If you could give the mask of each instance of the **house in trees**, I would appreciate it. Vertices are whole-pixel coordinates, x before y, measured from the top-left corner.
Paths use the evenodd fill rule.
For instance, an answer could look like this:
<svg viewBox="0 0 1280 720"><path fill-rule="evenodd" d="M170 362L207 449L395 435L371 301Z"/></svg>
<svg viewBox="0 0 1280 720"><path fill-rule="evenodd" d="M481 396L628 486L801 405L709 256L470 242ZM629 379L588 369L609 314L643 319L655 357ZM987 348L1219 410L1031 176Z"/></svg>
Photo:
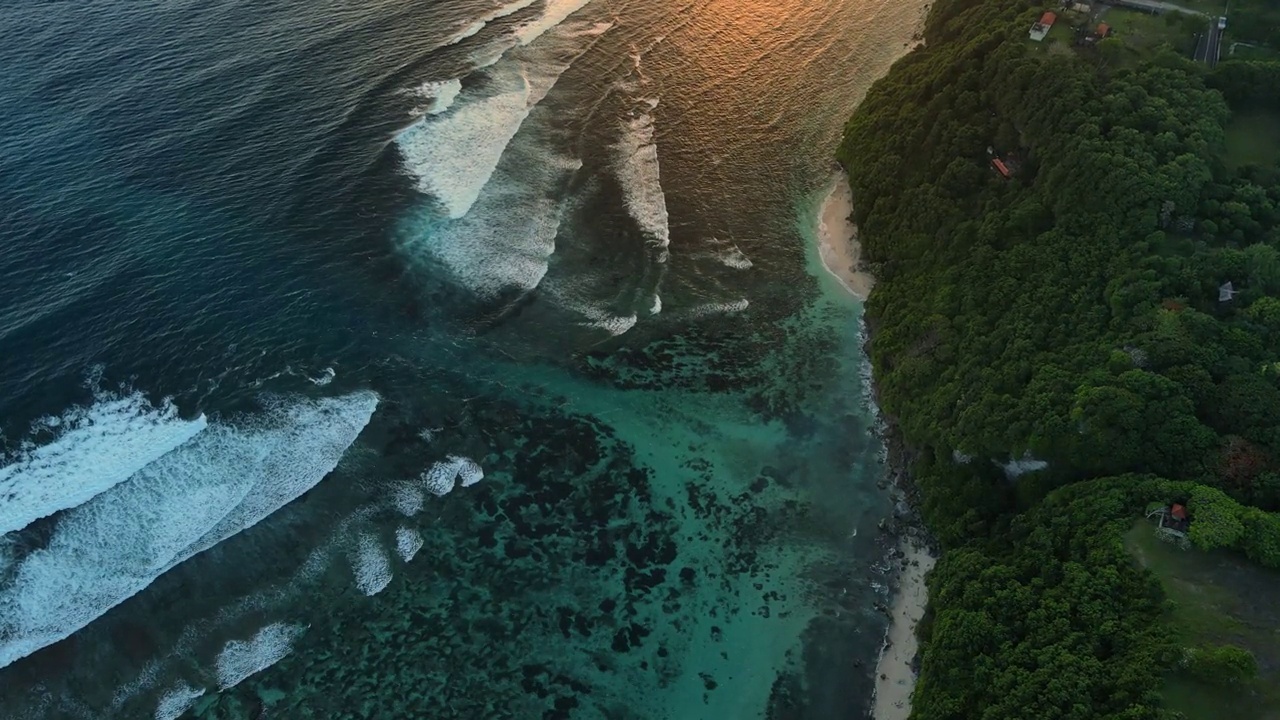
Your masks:
<svg viewBox="0 0 1280 720"><path fill-rule="evenodd" d="M1057 18L1055 13L1051 11L1045 11L1037 22L1033 23L1028 36L1034 41L1039 42L1044 40L1055 22Z"/></svg>
<svg viewBox="0 0 1280 720"><path fill-rule="evenodd" d="M1166 505L1161 505L1150 510L1147 514L1147 518L1153 518L1157 521L1156 533L1161 539L1184 548L1191 546L1188 534L1191 520L1186 507L1182 504L1177 502Z"/></svg>
<svg viewBox="0 0 1280 720"><path fill-rule="evenodd" d="M1230 302L1239 291L1233 288L1233 282L1229 281L1219 287L1219 302Z"/></svg>

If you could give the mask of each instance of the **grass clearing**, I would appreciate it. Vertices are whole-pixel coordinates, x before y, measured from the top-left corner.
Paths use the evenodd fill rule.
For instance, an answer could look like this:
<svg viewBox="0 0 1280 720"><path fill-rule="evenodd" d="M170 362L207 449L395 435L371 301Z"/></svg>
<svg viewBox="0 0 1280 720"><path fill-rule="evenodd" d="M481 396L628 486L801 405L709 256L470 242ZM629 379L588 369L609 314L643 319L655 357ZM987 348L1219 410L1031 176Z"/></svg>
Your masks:
<svg viewBox="0 0 1280 720"><path fill-rule="evenodd" d="M1271 0L1233 0L1226 12L1228 19L1228 32L1234 40L1240 40L1280 49L1280 9L1280 5Z"/></svg>
<svg viewBox="0 0 1280 720"><path fill-rule="evenodd" d="M1169 620L1178 642L1186 647L1231 644L1250 650L1259 662L1259 678L1245 685L1229 687L1214 686L1177 675L1168 678L1162 692L1168 707L1183 712L1189 720L1218 720L1227 716L1235 720L1280 720L1280 605L1272 600L1280 596L1280 573L1254 565L1238 555L1225 552L1206 553L1198 550L1181 550L1156 538L1153 523L1140 519L1125 536L1125 545L1138 562L1158 577L1171 604Z"/></svg>
<svg viewBox="0 0 1280 720"><path fill-rule="evenodd" d="M1232 49L1233 42L1228 38L1223 40L1223 60L1270 61L1280 60L1280 52L1272 48L1263 46L1237 45Z"/></svg>
<svg viewBox="0 0 1280 720"><path fill-rule="evenodd" d="M1105 14L1101 20L1112 27L1112 36L1121 41L1130 53L1139 57L1147 56L1163 45L1168 44L1176 51L1189 56L1194 49L1195 41L1194 32L1206 30L1208 21L1198 16L1174 12L1158 15L1122 8L1111 8Z"/></svg>
<svg viewBox="0 0 1280 720"><path fill-rule="evenodd" d="M1228 166L1234 169L1246 164L1274 165L1280 162L1280 115L1273 113L1257 111L1240 113L1234 116L1226 127L1226 154L1224 159Z"/></svg>

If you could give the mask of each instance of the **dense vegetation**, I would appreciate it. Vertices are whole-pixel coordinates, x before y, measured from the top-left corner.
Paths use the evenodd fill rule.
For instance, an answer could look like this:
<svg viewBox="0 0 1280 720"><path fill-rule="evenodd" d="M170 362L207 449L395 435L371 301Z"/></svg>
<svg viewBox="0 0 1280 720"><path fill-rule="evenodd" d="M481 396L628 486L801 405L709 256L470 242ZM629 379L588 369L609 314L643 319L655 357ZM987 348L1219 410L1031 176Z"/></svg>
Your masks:
<svg viewBox="0 0 1280 720"><path fill-rule="evenodd" d="M1228 169L1221 158L1232 112L1280 110L1280 65L1228 62L1211 72L1166 48L1136 63L1112 63L1105 48L1058 54L1040 52L1025 39L1028 26L1044 8L1019 0L942 0L929 13L924 47L910 54L874 87L848 125L839 155L853 184L863 247L880 281L866 309L881 406L922 458L916 469L925 517L947 550L930 583L932 621L924 627L923 675L915 697L915 718L1172 718L1157 694L1163 675L1173 671L1224 677L1249 665L1234 648L1172 648L1165 632L1159 585L1123 551L1120 536L1149 502L1187 502L1193 511L1192 540L1202 548L1232 547L1271 567L1280 562L1280 341L1280 167L1252 165ZM1047 469L1011 477L995 463L1030 458L1046 461ZM1014 164L1008 180L991 168L989 151Z"/></svg>

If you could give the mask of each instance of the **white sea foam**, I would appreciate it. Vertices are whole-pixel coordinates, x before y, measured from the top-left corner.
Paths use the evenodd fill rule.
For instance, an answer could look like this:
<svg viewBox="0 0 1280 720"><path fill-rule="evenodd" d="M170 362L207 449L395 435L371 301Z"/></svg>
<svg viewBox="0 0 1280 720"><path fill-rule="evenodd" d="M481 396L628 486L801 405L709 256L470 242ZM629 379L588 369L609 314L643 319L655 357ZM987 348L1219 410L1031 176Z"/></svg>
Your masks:
<svg viewBox="0 0 1280 720"><path fill-rule="evenodd" d="M660 313L662 309L662 304L661 297L657 294L653 294L649 312L653 315L656 315Z"/></svg>
<svg viewBox="0 0 1280 720"><path fill-rule="evenodd" d="M434 463L422 476L426 490L440 497L447 494L460 482L462 487L467 487L476 483L483 479L484 475L483 470L480 465L470 458L460 456L450 455L445 460Z"/></svg>
<svg viewBox="0 0 1280 720"><path fill-rule="evenodd" d="M588 326L603 330L615 337L623 334L635 326L638 320L637 316L633 314L625 316L612 315L601 312L588 315L593 318Z"/></svg>
<svg viewBox="0 0 1280 720"><path fill-rule="evenodd" d="M552 28L560 24L571 15L580 10L588 4L591 0L545 0L545 9L542 16L523 25L514 32L521 45L528 45Z"/></svg>
<svg viewBox="0 0 1280 720"><path fill-rule="evenodd" d="M508 16L533 4L536 0L516 0L486 13L463 28L448 40L445 45L453 45L480 32L488 23L500 18Z"/></svg>
<svg viewBox="0 0 1280 720"><path fill-rule="evenodd" d="M693 307L688 310L688 314L696 318L701 318L715 315L732 314L746 310L749 306L749 301L745 299L741 299L733 302L719 303L709 303Z"/></svg>
<svg viewBox="0 0 1280 720"><path fill-rule="evenodd" d="M500 93L467 102L437 121L424 121L413 126L400 135L398 144L407 162L417 175L419 189L437 198L444 206L450 218L461 218L468 212L489 180L502 154L533 106L533 90L524 76L515 73Z"/></svg>
<svg viewBox="0 0 1280 720"><path fill-rule="evenodd" d="M359 538L354 563L355 581L358 589L367 596L375 595L387 587L393 578L387 553L372 533L362 533Z"/></svg>
<svg viewBox="0 0 1280 720"><path fill-rule="evenodd" d="M315 400L297 398L273 401L265 413L233 423L215 423L179 448L155 460L129 479L61 516L47 544L18 561L11 578L0 587L0 667L63 638L149 585L156 577L198 553L255 524L314 486L333 469L371 417L379 400L373 392L357 392L344 396Z"/></svg>
<svg viewBox="0 0 1280 720"><path fill-rule="evenodd" d="M473 96L469 94L448 114L424 118L398 135L396 142L407 167L417 179L418 189L440 201L450 219L457 219L466 215L493 174L505 150L535 105L541 101L584 48L566 56L552 47L521 52L494 66L489 82ZM583 35L598 34L609 28L606 24L602 29L569 27L556 39L570 41Z"/></svg>
<svg viewBox="0 0 1280 720"><path fill-rule="evenodd" d="M248 641L233 640L226 644L216 660L215 666L220 691L234 686L256 673L273 665L289 654L293 644L305 630L303 626L274 623L261 629Z"/></svg>
<svg viewBox="0 0 1280 720"><path fill-rule="evenodd" d="M413 483L405 482L398 485L393 492L393 502L397 511L407 517L412 517L418 514L423 508L425 499L421 489Z"/></svg>
<svg viewBox="0 0 1280 720"><path fill-rule="evenodd" d="M730 268L744 270L753 267L753 263L740 249L735 243L712 238L709 242L716 248L705 255L716 260Z"/></svg>
<svg viewBox="0 0 1280 720"><path fill-rule="evenodd" d="M308 378L314 385L323 387L331 383L336 376L336 372L332 367L328 367L318 376L314 378Z"/></svg>
<svg viewBox="0 0 1280 720"><path fill-rule="evenodd" d="M480 465L473 460L466 457L450 456L450 459L458 463L458 476L459 482L462 487L468 487L481 481L484 477L484 472Z"/></svg>
<svg viewBox="0 0 1280 720"><path fill-rule="evenodd" d="M434 463L428 470L423 473L422 478L426 490L437 496L442 496L451 492L455 485L458 469L457 464L447 460Z"/></svg>
<svg viewBox="0 0 1280 720"><path fill-rule="evenodd" d="M503 161L503 166L470 215L435 230L431 236L417 239L408 249L414 253L423 252L443 263L459 283L482 297L493 297L505 289L527 290L537 286L545 274L560 229L563 207L559 192L581 166L580 161L561 156L532 144L516 143Z"/></svg>
<svg viewBox="0 0 1280 720"><path fill-rule="evenodd" d="M167 401L155 408L139 393L120 395L99 393L90 407L73 409L57 418L44 418L42 424L58 433L53 442L25 449L0 469L0 534L20 529L35 520L79 505L119 484L143 467L177 447L205 429L207 422L203 415L192 420L182 420L172 403Z"/></svg>
<svg viewBox="0 0 1280 720"><path fill-rule="evenodd" d="M409 110L409 116L419 117L425 114L436 115L444 112L450 108L461 92L462 86L460 79L449 79L451 80L428 81L423 83L409 92L421 100L428 102L424 105L418 105Z"/></svg>
<svg viewBox="0 0 1280 720"><path fill-rule="evenodd" d="M423 546L424 541L420 533L415 529L404 527L399 527L396 532L397 548L397 552L403 561L410 562Z"/></svg>
<svg viewBox="0 0 1280 720"><path fill-rule="evenodd" d="M494 65L503 58L506 52L519 45L518 40L513 36L506 36L496 41L480 47L469 55L469 62L475 70L485 69Z"/></svg>
<svg viewBox="0 0 1280 720"><path fill-rule="evenodd" d="M196 700L205 694L205 689L196 689L184 683L167 690L158 702L154 717L158 720L176 720L180 717L193 705Z"/></svg>
<svg viewBox="0 0 1280 720"><path fill-rule="evenodd" d="M657 246L665 248L670 244L669 220L665 197L660 181L660 172L657 146L654 139L654 125L652 116L648 113L642 113L623 122L623 134L615 146L616 172L627 209L641 231Z"/></svg>

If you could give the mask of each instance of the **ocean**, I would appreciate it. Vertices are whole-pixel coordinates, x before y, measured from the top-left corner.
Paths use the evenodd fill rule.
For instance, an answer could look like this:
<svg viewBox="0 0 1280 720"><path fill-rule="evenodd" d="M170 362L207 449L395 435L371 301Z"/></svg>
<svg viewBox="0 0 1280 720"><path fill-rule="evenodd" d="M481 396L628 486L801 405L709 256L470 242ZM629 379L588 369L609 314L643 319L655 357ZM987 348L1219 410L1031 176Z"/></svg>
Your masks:
<svg viewBox="0 0 1280 720"><path fill-rule="evenodd" d="M885 624L884 551L876 526L890 511L857 303L820 265L814 235L841 127L864 92L913 41L926 6L922 0L440 0L374 3L345 0L11 0L0 7L0 569L0 718L592 718L662 720L855 717L866 711Z"/></svg>

